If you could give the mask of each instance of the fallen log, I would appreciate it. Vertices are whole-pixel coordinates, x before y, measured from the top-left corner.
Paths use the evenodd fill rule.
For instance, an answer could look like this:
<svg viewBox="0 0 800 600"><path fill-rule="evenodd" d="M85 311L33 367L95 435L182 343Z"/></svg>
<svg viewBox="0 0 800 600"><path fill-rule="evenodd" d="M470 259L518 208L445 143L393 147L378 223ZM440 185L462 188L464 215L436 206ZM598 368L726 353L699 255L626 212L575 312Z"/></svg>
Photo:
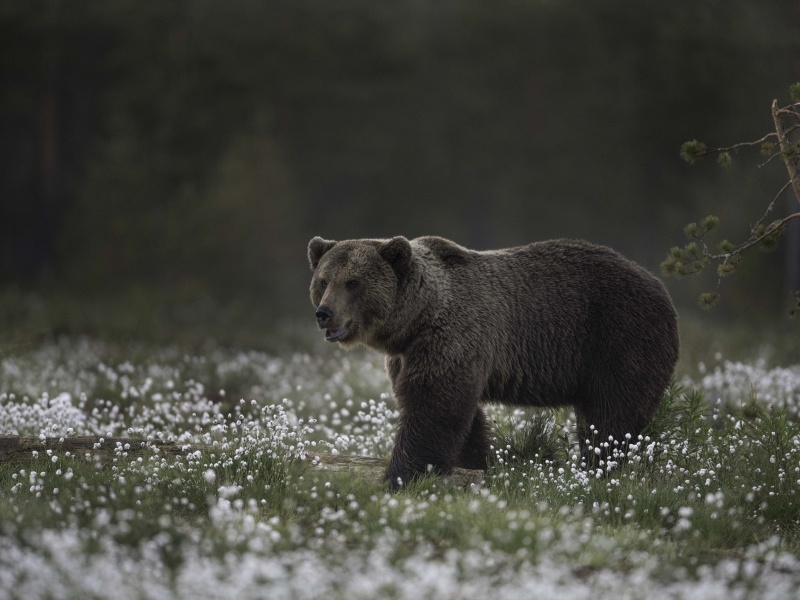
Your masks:
<svg viewBox="0 0 800 600"><path fill-rule="evenodd" d="M42 438L38 437L0 436L0 462L27 463L50 454L62 456L69 455L75 458L85 458L107 462L122 455L137 456L143 453L149 448L154 448L168 456L176 456L183 453L182 446L172 442L157 441L133 438L93 436L53 437Z"/></svg>
<svg viewBox="0 0 800 600"><path fill-rule="evenodd" d="M369 457L357 456L345 456L322 453L309 453L306 459L315 469L339 473L349 473L367 480L378 483L383 482L384 473L387 466L386 460ZM456 467L451 473L441 478L446 482L463 487L468 487L472 485L480 485L484 479L484 472L480 470L465 469Z"/></svg>
<svg viewBox="0 0 800 600"><path fill-rule="evenodd" d="M186 454L186 446L178 443L134 438L92 436L54 437L44 437L0 436L0 463L28 464L33 461L45 458L50 454L63 457L68 455L73 458L105 463L124 457L132 457L141 455L150 450L169 457L174 457ZM308 453L304 462L314 470L327 471L334 473L347 473L373 483L383 483L384 472L387 466L387 460L360 456L347 456L324 453ZM482 484L484 477L484 471L456 468L442 479L448 482L463 487Z"/></svg>

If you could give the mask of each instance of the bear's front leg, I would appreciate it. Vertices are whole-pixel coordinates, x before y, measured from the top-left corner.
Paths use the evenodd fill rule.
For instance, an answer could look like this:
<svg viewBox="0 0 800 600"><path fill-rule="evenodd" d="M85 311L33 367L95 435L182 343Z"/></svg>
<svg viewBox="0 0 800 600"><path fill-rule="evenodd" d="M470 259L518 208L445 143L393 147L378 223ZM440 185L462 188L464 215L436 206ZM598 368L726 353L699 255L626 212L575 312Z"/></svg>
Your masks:
<svg viewBox="0 0 800 600"><path fill-rule="evenodd" d="M471 381L465 381L469 376L465 375L460 377L451 371L449 377L432 377L425 373L416 375L409 369L392 369L390 364L390 375L394 375L393 385L400 412L399 426L391 459L386 472L386 480L394 491L425 473L447 474L456 466L460 466L465 443L470 436L471 429L478 410L478 399Z"/></svg>

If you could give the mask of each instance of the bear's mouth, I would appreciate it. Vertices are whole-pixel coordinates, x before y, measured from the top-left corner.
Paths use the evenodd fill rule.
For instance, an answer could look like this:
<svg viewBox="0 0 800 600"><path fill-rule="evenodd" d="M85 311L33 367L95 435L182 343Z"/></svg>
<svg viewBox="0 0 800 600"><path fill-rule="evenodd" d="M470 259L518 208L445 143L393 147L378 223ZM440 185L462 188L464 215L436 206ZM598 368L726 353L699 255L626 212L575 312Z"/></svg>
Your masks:
<svg viewBox="0 0 800 600"><path fill-rule="evenodd" d="M349 331L350 322L342 326L335 330L329 329L325 329L325 340L332 342L339 341L346 336Z"/></svg>

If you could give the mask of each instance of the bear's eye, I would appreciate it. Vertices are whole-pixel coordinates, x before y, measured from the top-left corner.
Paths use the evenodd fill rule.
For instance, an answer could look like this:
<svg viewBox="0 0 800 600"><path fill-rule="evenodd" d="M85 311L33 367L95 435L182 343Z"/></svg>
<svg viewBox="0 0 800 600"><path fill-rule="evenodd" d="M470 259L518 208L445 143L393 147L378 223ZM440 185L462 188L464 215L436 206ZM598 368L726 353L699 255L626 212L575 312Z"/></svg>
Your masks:
<svg viewBox="0 0 800 600"><path fill-rule="evenodd" d="M359 282L356 280L350 280L346 282L345 286L347 290L351 291L355 291L359 286Z"/></svg>
<svg viewBox="0 0 800 600"><path fill-rule="evenodd" d="M323 290L327 288L328 282L325 280L321 280L320 282L320 286Z"/></svg>

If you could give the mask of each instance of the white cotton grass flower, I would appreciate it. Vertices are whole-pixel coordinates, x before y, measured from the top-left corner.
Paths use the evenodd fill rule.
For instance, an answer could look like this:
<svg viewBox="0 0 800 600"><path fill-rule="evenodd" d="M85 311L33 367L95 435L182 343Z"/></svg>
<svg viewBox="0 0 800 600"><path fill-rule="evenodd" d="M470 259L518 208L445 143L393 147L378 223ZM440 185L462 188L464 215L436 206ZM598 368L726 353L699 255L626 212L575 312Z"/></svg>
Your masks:
<svg viewBox="0 0 800 600"><path fill-rule="evenodd" d="M697 386L705 392L708 398L719 399L723 407L741 407L754 400L765 406L772 406L785 409L796 418L800 416L800 366L767 368L765 360L761 359L752 364L732 361L725 361L715 367L713 372L705 374L696 382L687 379L687 385Z"/></svg>

